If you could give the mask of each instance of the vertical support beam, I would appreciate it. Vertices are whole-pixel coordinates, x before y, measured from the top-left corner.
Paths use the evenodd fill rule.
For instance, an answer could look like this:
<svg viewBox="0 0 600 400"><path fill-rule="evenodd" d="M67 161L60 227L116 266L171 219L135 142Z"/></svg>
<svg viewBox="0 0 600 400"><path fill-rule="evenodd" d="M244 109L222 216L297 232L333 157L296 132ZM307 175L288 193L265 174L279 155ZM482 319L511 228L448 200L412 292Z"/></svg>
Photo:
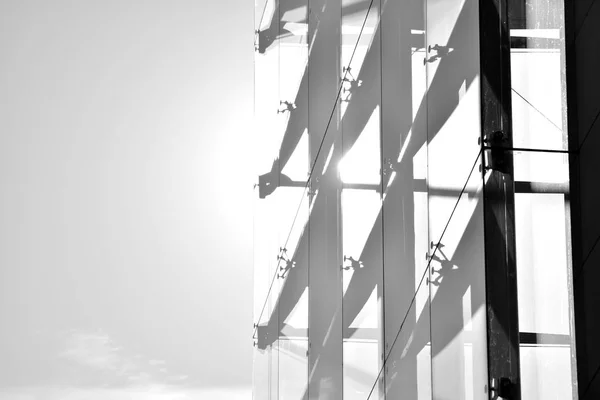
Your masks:
<svg viewBox="0 0 600 400"><path fill-rule="evenodd" d="M308 388L307 399L341 400L343 388L342 305L342 288L340 242L340 199L341 187L336 167L340 160L340 112L336 105L340 82L340 70L341 0L309 0L309 14L308 105L308 131L311 174L310 180L309 257L308 284L309 290L309 323Z"/></svg>
<svg viewBox="0 0 600 400"><path fill-rule="evenodd" d="M481 88L481 144L484 155L484 204L487 314L488 328L488 363L490 383L489 390L490 399L499 398L517 400L521 399L520 380L519 337L517 291L514 187L512 149L510 61L510 37L507 0L480 0L480 24Z"/></svg>
<svg viewBox="0 0 600 400"><path fill-rule="evenodd" d="M413 104L413 96L418 99L414 102L424 100L426 83L425 66L421 66L423 73L413 71L413 57L418 57L412 47L425 49L424 0L385 0L383 4L383 11L380 18L381 40L381 94L382 164L387 173L382 176L383 191L386 195L383 201L382 221L384 282L384 357L387 361L383 375L386 399L402 398L419 399L418 352L414 351L404 354L398 342L395 351L392 346L401 327L408 336L417 329L417 310L410 306L416 291L415 278L416 273L424 274L426 263L423 256L428 247L417 252L421 247L415 232L424 232L425 242L427 247L427 215L415 215L415 209L427 209L426 193L417 193L414 187L415 167L417 176L427 176L426 161L421 164L413 162L414 153L407 154L404 159L398 162L401 150L409 140L419 143L427 143L426 121L423 117L420 123L413 123L413 107L418 108L419 103ZM413 30L424 34L413 34ZM415 44L415 37L421 41ZM422 202L415 206L415 200ZM395 179L390 185L392 175ZM412 128L412 140L409 135Z"/></svg>

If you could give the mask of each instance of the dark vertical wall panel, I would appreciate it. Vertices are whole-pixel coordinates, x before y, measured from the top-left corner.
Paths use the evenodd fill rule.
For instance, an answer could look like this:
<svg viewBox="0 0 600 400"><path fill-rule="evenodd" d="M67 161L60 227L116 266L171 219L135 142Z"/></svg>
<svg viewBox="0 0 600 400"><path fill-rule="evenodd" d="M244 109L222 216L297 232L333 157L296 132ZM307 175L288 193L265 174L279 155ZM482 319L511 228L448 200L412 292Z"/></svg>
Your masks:
<svg viewBox="0 0 600 400"><path fill-rule="evenodd" d="M578 381L580 398L587 400L600 399L600 320L597 316L600 308L600 292L595 286L600 276L600 181L598 174L600 170L600 121L598 121L600 113L600 62L600 0L566 0L568 17L567 36L570 40L568 45L567 68L569 95L571 150L573 154L572 168L574 213L573 218L574 286L577 344Z"/></svg>
<svg viewBox="0 0 600 400"><path fill-rule="evenodd" d="M578 134L581 145L585 139L597 118L600 107L600 92L598 88L600 84L600 50L600 29L598 25L600 21L600 6L597 0L595 0L586 13L581 16L582 20L575 23L579 28L576 32L574 47L577 66L576 71L577 78L576 85L578 96L577 114L579 125L579 130ZM576 7L580 8L581 4Z"/></svg>

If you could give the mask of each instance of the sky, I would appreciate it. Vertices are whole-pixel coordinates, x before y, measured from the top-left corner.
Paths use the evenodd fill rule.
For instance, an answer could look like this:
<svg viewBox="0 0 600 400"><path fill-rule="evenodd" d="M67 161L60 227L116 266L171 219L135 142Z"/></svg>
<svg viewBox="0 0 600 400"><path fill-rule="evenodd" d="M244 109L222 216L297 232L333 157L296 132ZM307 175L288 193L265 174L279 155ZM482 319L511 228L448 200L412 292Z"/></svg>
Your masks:
<svg viewBox="0 0 600 400"><path fill-rule="evenodd" d="M250 399L252 359L252 185L251 165L253 65L253 2L246 0L0 0L0 400Z"/></svg>

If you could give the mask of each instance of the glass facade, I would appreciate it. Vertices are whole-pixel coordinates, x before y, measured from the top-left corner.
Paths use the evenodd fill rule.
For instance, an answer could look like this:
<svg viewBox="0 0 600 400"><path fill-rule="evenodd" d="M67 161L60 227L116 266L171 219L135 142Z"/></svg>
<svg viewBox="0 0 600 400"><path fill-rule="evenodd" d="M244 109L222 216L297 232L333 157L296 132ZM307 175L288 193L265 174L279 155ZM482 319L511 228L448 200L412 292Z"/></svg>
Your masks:
<svg viewBox="0 0 600 400"><path fill-rule="evenodd" d="M570 249L570 213L564 55L564 12L559 0L511 0L507 2L468 0L257 0L255 18L255 150L257 182L255 208L254 399L528 399L568 399L576 392Z"/></svg>

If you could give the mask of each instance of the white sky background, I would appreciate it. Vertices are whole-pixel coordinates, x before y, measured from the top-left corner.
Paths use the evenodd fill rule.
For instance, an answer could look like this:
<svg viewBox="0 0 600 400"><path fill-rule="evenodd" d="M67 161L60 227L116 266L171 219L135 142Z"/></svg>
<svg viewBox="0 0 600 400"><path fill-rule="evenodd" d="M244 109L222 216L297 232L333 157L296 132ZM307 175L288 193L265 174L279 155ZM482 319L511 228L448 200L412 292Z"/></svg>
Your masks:
<svg viewBox="0 0 600 400"><path fill-rule="evenodd" d="M249 172L252 110L253 2L246 0L0 0L0 400L122 400L249 399L251 382L252 284L252 177Z"/></svg>

